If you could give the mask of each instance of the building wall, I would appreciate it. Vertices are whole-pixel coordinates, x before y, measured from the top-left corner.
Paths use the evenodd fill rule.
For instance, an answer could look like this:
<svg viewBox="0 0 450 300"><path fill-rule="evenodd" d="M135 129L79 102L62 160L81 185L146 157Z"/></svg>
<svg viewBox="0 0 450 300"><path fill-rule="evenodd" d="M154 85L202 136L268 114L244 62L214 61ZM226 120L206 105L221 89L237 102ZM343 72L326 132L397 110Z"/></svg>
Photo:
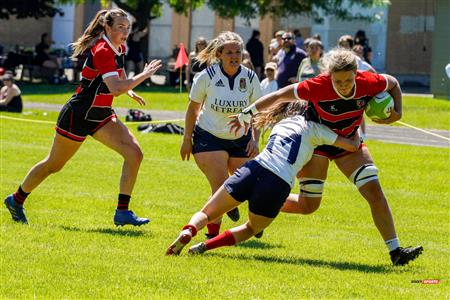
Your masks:
<svg viewBox="0 0 450 300"><path fill-rule="evenodd" d="M413 1L401 0L391 0L391 5L389 8L389 12L387 38L387 49L386 70L390 73L395 74L416 76L418 78L421 76L429 76L431 72L432 50L433 50L432 35L434 30L435 20L435 0L417 0Z"/></svg>
<svg viewBox="0 0 450 300"><path fill-rule="evenodd" d="M433 44L434 46L432 50L431 88L431 92L436 96L443 96L450 99L450 80L445 71L445 67L450 61L450 2L447 0L436 0L436 29L433 34Z"/></svg>
<svg viewBox="0 0 450 300"><path fill-rule="evenodd" d="M331 16L325 17L323 24L313 23L311 29L311 34L319 33L326 52L327 51L337 46L337 42L340 36L348 34L354 37L358 30L364 30L369 41L369 44L372 49L372 64L376 70L381 72L386 69L386 42L387 23L388 7L378 7L370 9L353 7L353 13L360 13L364 15L373 15L377 16L377 22L357 21L341 21L336 18Z"/></svg>
<svg viewBox="0 0 450 300"><path fill-rule="evenodd" d="M168 57L172 54L172 18L173 14L172 10L168 4L163 4L163 12L161 17L150 21L150 26L149 49L149 57L157 57L159 58Z"/></svg>
<svg viewBox="0 0 450 300"><path fill-rule="evenodd" d="M13 50L14 46L17 45L27 48L31 48L40 42L41 34L45 33L52 34L52 18L43 18L37 20L33 18L21 19L17 19L14 17L12 17L8 20L0 20L0 42L4 47L4 51Z"/></svg>
<svg viewBox="0 0 450 300"><path fill-rule="evenodd" d="M60 8L64 11L64 16L62 17L58 15L53 18L53 24L52 38L55 42L55 46L59 48L65 48L74 41L74 27L75 9L75 5L71 4L72 5L65 5Z"/></svg>

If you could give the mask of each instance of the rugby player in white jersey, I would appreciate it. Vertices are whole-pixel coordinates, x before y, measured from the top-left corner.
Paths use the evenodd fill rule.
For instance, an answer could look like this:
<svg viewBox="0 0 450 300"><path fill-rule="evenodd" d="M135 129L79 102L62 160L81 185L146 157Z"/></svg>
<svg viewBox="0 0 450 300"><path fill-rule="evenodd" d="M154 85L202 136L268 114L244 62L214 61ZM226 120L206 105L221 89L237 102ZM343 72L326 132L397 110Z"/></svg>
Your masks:
<svg viewBox="0 0 450 300"><path fill-rule="evenodd" d="M357 134L351 139L339 136L324 125L305 120L303 116L298 115L283 120L274 126L265 149L256 157L237 169L235 173L225 181L215 194L211 197L200 211L193 215L189 223L185 225L179 235L166 251L166 255L178 255L183 248L207 223L233 208L248 200L249 204L249 218L246 223L226 231L211 239L193 246L188 251L193 254L199 254L223 246L230 246L246 240L265 229L274 219L278 214L294 184L297 172L311 159L315 147L322 144L333 145L351 151L356 151L360 145L360 139ZM231 123L240 122L243 126L241 118L235 117ZM241 116L252 109L256 110L254 105L239 115ZM250 118L243 120L249 122Z"/></svg>
<svg viewBox="0 0 450 300"><path fill-rule="evenodd" d="M252 157L256 156L259 152L258 146L259 132L254 129L246 135L242 129L236 135L229 132L228 124L229 116L237 114L261 96L260 83L255 73L242 65L243 42L241 37L237 34L232 32L223 32L209 43L207 47L198 54L197 59L199 63L209 65L206 69L196 75L189 95L190 99L185 120L185 131L180 153L182 160L189 160L191 152L198 166L207 178L213 194L234 171ZM220 215L217 220L209 220L207 237L211 238L219 234L221 221ZM227 213L233 221L239 220L239 211L236 209Z"/></svg>

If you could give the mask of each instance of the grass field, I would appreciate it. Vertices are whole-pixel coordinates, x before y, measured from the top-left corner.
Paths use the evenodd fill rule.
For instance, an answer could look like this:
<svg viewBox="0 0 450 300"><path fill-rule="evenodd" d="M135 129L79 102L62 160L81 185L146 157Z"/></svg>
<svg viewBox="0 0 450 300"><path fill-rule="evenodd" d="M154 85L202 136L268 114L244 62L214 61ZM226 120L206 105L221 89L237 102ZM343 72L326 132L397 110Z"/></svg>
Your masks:
<svg viewBox="0 0 450 300"><path fill-rule="evenodd" d="M403 99L403 117L401 121L421 128L450 130L450 101L443 99L435 99L427 97L405 96ZM187 92L179 94L176 88L172 87L144 87L137 89L137 92L145 98L147 102L145 109L160 110L169 110L182 111L186 110L188 98ZM25 102L39 102L57 104L64 104L70 97L75 89L75 86L24 85L22 88ZM125 95L123 95L114 100L114 107L138 108L142 108L134 101ZM371 124L370 119L367 123Z"/></svg>
<svg viewBox="0 0 450 300"><path fill-rule="evenodd" d="M208 184L193 161L182 163L178 154L181 138L177 136L136 133L145 155L131 205L137 214L153 219L148 226L137 228L117 228L112 224L122 160L118 155L90 138L61 172L50 177L32 193L25 205L30 226L15 225L3 205L0 211L0 239L1 251L0 298L35 299L126 298L178 299L299 299L303 298L448 299L449 259L449 149L389 144L369 140L368 145L380 170L380 178L392 209L401 243L405 246L421 244L425 249L423 255L406 267L391 267L386 248L372 222L368 206L352 185L331 165L322 206L315 214L304 216L281 214L267 230L261 240L253 239L237 246L218 249L197 257L188 256L185 252L179 257L164 257L164 251L193 213L201 207L209 195ZM18 122L0 119L0 194L2 198L16 189L31 166L46 155L53 137L53 125ZM440 279L440 284L428 285L411 282L425 279ZM56 120L56 112L45 116L41 114L27 117ZM243 203L240 214L246 216L247 205ZM204 240L202 231L193 242ZM234 226L227 218L223 228Z"/></svg>

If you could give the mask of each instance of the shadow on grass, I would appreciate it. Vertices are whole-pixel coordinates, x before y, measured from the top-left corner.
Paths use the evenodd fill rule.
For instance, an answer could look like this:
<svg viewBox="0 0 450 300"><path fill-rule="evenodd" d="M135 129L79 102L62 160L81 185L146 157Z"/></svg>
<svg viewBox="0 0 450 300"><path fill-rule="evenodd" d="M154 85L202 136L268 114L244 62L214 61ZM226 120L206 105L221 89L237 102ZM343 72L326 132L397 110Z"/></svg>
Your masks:
<svg viewBox="0 0 450 300"><path fill-rule="evenodd" d="M87 228L85 229L72 226L59 226L63 229L67 231L78 232L93 233L97 233L115 235L121 236L136 237L147 235L150 234L147 232L138 231L134 230L117 228L118 229L110 228Z"/></svg>
<svg viewBox="0 0 450 300"><path fill-rule="evenodd" d="M237 244L236 247L246 248L257 249L269 249L282 248L282 246L278 244L278 245L271 244L269 243L265 243L261 241L257 240L251 240L249 241L245 241L247 242Z"/></svg>
<svg viewBox="0 0 450 300"><path fill-rule="evenodd" d="M209 255L232 259L250 260L254 260L261 261L265 263L278 263L294 265L308 265L314 267L319 267L330 268L345 271L356 271L366 273L389 273L395 271L391 266L385 265L373 265L350 262L336 262L317 259L309 259L297 257L283 257L264 255L247 255L243 254L235 255L230 255L219 253L208 253Z"/></svg>

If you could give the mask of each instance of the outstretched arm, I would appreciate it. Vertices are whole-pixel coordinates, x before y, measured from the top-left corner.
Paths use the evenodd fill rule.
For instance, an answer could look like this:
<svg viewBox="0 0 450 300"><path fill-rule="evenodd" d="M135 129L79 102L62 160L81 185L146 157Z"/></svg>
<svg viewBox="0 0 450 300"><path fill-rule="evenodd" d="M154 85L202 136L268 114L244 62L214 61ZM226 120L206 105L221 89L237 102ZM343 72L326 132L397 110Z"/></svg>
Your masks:
<svg viewBox="0 0 450 300"><path fill-rule="evenodd" d="M241 127L245 127L245 132L247 132L249 127L252 116L256 115L261 111L265 110L278 103L289 102L296 98L295 95L296 84L291 84L277 91L268 94L260 98L252 104L243 110L240 114L236 115L230 116L231 119L228 124L230 127L230 132L235 132L235 135Z"/></svg>
<svg viewBox="0 0 450 300"><path fill-rule="evenodd" d="M112 76L108 77L104 80L108 88L113 95L117 96L123 93L127 92L137 86L152 75L161 68L162 64L161 60L152 60L150 63L146 64L143 71L132 78L126 79L122 79L117 76Z"/></svg>

